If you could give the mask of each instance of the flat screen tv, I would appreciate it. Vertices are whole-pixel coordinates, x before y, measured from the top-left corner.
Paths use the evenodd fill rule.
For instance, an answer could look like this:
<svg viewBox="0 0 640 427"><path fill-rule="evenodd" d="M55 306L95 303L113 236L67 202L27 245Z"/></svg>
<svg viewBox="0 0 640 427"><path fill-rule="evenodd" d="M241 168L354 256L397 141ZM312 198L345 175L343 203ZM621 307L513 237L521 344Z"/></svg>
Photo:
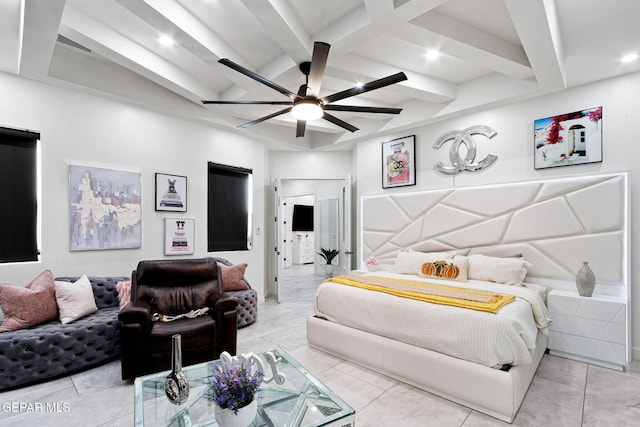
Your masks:
<svg viewBox="0 0 640 427"><path fill-rule="evenodd" d="M314 207L309 205L294 205L293 208L292 227L292 231L314 231Z"/></svg>

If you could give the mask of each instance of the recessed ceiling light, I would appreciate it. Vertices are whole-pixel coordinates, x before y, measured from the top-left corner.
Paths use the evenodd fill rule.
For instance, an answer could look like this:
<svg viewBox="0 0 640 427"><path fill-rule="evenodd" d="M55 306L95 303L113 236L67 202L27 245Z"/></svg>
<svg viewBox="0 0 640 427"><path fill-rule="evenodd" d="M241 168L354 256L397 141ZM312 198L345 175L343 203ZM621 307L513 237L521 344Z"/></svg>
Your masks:
<svg viewBox="0 0 640 427"><path fill-rule="evenodd" d="M431 49L430 51L429 49L425 55L426 59L430 61L437 59L440 56L440 52L439 51L435 49Z"/></svg>
<svg viewBox="0 0 640 427"><path fill-rule="evenodd" d="M174 45L175 43L174 39L171 37L167 35L163 35L159 37L159 42L163 45L169 47Z"/></svg>
<svg viewBox="0 0 640 427"><path fill-rule="evenodd" d="M621 62L626 63L632 62L638 59L639 55L636 53L629 53L621 58Z"/></svg>

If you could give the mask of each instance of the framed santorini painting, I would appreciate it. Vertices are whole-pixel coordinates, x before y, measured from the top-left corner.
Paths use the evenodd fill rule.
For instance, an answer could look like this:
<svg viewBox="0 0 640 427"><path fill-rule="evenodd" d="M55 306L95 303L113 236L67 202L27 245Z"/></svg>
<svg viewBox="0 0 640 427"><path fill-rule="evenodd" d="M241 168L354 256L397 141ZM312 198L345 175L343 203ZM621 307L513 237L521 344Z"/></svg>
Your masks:
<svg viewBox="0 0 640 427"><path fill-rule="evenodd" d="M187 177L183 176L172 175L161 173L155 173L155 211L164 211L187 212Z"/></svg>
<svg viewBox="0 0 640 427"><path fill-rule="evenodd" d="M164 251L164 255L189 255L194 253L195 220L188 218L165 218L165 228Z"/></svg>
<svg viewBox="0 0 640 427"><path fill-rule="evenodd" d="M416 184L415 145L415 135L413 135L382 143L382 186L384 189L389 188L414 185Z"/></svg>
<svg viewBox="0 0 640 427"><path fill-rule="evenodd" d="M70 247L71 251L140 248L141 244L142 219L141 210L141 174L137 172L132 172L87 166L69 165Z"/></svg>
<svg viewBox="0 0 640 427"><path fill-rule="evenodd" d="M534 168L537 169L602 162L602 106L540 119L534 121Z"/></svg>

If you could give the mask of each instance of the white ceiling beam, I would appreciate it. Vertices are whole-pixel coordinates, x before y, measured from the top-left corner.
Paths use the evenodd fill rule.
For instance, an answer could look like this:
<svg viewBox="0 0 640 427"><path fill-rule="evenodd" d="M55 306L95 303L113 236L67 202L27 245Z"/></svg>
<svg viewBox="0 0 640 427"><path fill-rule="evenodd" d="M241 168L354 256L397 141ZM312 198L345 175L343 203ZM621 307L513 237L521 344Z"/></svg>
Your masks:
<svg viewBox="0 0 640 427"><path fill-rule="evenodd" d="M215 98L219 95L177 66L172 64L92 17L68 4L64 11L63 22L60 29L61 34L85 46L91 50L186 98L199 105L202 97Z"/></svg>
<svg viewBox="0 0 640 427"><path fill-rule="evenodd" d="M23 21L22 42L19 71L20 75L31 77L41 77L47 75L57 39L58 30L65 6L65 0L32 0L24 2Z"/></svg>
<svg viewBox="0 0 640 427"><path fill-rule="evenodd" d="M434 12L415 19L410 24L396 29L395 34L399 37L419 44L426 38L425 32L440 39L443 53L497 72L519 79L527 79L532 77L533 73L524 51L521 47L509 42L438 13Z"/></svg>
<svg viewBox="0 0 640 427"><path fill-rule="evenodd" d="M288 5L286 1L280 0L241 0L254 17L265 29L284 51L297 63L310 60L313 47L313 42L311 39L311 35L307 33L302 23Z"/></svg>
<svg viewBox="0 0 640 427"><path fill-rule="evenodd" d="M0 71L14 74L18 74L21 54L23 21L22 16L23 4L22 0L5 0L0 3Z"/></svg>
<svg viewBox="0 0 640 427"><path fill-rule="evenodd" d="M564 50L554 0L531 1L527 0L504 0L507 8L538 82L549 89L555 90L566 87L566 73L564 59Z"/></svg>
<svg viewBox="0 0 640 427"><path fill-rule="evenodd" d="M408 71L404 71L408 79L405 81L389 86L389 90L404 93L408 97L412 97L426 101L439 103L444 102L448 102L456 97L456 85L434 78ZM366 76L369 80L373 80L397 73L401 71L395 66L374 61L355 55L344 55L339 61L345 80L349 82L349 77L355 74ZM372 71L378 73L378 75L372 75ZM340 74L332 72L332 76ZM331 69L338 69L336 66Z"/></svg>
<svg viewBox="0 0 640 427"><path fill-rule="evenodd" d="M233 58L237 62L245 61L242 55L208 28L204 23L178 3L164 0L115 0L132 13L138 16L153 27L158 29L171 28L171 33L178 44L191 52L204 62L211 65L215 64L220 58Z"/></svg>

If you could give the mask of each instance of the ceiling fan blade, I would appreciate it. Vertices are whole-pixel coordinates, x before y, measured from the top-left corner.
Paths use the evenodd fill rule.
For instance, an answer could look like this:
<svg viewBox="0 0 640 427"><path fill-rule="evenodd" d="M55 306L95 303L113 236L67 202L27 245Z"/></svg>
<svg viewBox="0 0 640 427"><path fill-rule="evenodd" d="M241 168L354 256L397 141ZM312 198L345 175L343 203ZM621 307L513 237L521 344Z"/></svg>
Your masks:
<svg viewBox="0 0 640 427"><path fill-rule="evenodd" d="M323 118L326 120L351 132L355 132L356 131L360 129L336 117L325 112L324 111Z"/></svg>
<svg viewBox="0 0 640 427"><path fill-rule="evenodd" d="M403 110L400 108L370 107L360 106L354 106L340 105L331 104L323 106L323 110L336 111L358 112L367 113L372 113L395 114L399 114Z"/></svg>
<svg viewBox="0 0 640 427"><path fill-rule="evenodd" d="M238 126L240 128L246 128L256 124L260 123L277 116L285 114L291 111L292 107L289 107L274 113L257 119Z"/></svg>
<svg viewBox="0 0 640 427"><path fill-rule="evenodd" d="M235 63L229 59L223 58L218 61L218 62L243 74L287 96L293 99L299 98L300 97L287 89L275 83L240 65Z"/></svg>
<svg viewBox="0 0 640 427"><path fill-rule="evenodd" d="M291 105L291 101L247 101L239 100L235 101L213 100L202 100L201 102L206 105L207 104L233 105L235 104L240 105L240 104L268 105Z"/></svg>
<svg viewBox="0 0 640 427"><path fill-rule="evenodd" d="M366 83L361 86L357 86L328 96L321 99L322 103L326 105L327 104L346 98L363 93L374 90L406 80L408 79L403 72L399 72L399 73Z"/></svg>
<svg viewBox="0 0 640 427"><path fill-rule="evenodd" d="M309 95L318 98L323 78L325 72L330 46L329 44L322 42L315 42L312 57L310 68L308 81Z"/></svg>
<svg viewBox="0 0 640 427"><path fill-rule="evenodd" d="M306 121L302 120L297 120L296 133L296 138L299 137L304 137L306 126Z"/></svg>

